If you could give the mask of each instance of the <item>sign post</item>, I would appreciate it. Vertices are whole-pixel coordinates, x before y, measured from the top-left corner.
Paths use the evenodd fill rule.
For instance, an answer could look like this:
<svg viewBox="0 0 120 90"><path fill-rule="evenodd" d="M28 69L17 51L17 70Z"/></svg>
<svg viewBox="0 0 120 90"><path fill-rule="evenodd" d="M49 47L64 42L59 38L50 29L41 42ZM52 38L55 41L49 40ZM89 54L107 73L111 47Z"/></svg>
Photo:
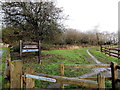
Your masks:
<svg viewBox="0 0 120 90"><path fill-rule="evenodd" d="M40 56L41 52L40 48L41 50L40 45L40 41L39 41L36 43L31 43L27 44L22 42L22 40L20 40L20 57L22 60L22 53L29 52L38 52L38 63L42 63L40 61Z"/></svg>
<svg viewBox="0 0 120 90"><path fill-rule="evenodd" d="M20 40L20 59L22 59L22 40Z"/></svg>
<svg viewBox="0 0 120 90"><path fill-rule="evenodd" d="M40 39L38 42L38 63L42 64L41 63L40 60L41 50L40 43Z"/></svg>

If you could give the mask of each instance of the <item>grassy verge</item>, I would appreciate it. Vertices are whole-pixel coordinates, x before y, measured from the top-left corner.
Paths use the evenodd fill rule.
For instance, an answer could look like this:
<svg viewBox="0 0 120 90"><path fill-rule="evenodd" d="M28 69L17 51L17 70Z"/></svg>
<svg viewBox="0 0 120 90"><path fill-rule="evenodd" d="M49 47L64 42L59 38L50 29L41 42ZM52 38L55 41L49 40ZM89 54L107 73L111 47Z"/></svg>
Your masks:
<svg viewBox="0 0 120 90"><path fill-rule="evenodd" d="M0 48L4 50L4 53L2 55L2 60L1 58L2 62L0 65L1 74L0 77L0 86L4 87L4 78L5 68L6 56L7 52L6 51L7 48Z"/></svg>

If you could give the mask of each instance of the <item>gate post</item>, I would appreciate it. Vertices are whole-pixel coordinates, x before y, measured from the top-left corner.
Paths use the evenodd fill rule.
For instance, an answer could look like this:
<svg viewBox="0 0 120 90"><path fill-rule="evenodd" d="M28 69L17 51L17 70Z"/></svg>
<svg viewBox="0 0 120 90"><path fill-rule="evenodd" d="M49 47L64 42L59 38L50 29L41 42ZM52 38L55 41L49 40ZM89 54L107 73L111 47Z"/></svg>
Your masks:
<svg viewBox="0 0 120 90"><path fill-rule="evenodd" d="M114 90L118 88L118 83L117 81L118 77L118 72L117 68L118 64L113 62L111 62L111 68L112 80L112 89Z"/></svg>
<svg viewBox="0 0 120 90"><path fill-rule="evenodd" d="M10 85L11 83L10 87L13 88L21 88L22 86L21 80L22 72L22 61L20 60L15 60L17 61L12 61L10 67Z"/></svg>
<svg viewBox="0 0 120 90"><path fill-rule="evenodd" d="M61 76L64 76L64 65L63 61L60 65L60 70ZM61 83L61 86L59 87L64 88L64 84Z"/></svg>
<svg viewBox="0 0 120 90"><path fill-rule="evenodd" d="M98 88L101 89L105 88L105 77L100 74L98 74Z"/></svg>

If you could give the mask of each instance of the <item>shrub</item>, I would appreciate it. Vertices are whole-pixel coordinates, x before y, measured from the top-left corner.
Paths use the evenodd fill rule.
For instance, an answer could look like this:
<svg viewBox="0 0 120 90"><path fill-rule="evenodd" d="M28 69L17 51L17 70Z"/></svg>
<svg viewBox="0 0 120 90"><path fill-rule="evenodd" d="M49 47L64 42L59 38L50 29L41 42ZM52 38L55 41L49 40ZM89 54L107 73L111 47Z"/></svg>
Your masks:
<svg viewBox="0 0 120 90"><path fill-rule="evenodd" d="M41 44L41 50L50 50L53 46L54 45L46 44Z"/></svg>

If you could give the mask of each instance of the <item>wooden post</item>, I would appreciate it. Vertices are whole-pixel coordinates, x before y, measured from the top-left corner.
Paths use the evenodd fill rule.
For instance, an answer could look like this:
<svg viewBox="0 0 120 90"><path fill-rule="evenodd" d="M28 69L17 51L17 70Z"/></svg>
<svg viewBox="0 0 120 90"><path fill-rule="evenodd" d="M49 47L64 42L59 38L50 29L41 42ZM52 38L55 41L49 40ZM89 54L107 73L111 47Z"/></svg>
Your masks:
<svg viewBox="0 0 120 90"><path fill-rule="evenodd" d="M108 52L108 47L106 47L105 50L105 54L109 53Z"/></svg>
<svg viewBox="0 0 120 90"><path fill-rule="evenodd" d="M118 47L118 59L120 59L120 54L119 56L120 52L120 49Z"/></svg>
<svg viewBox="0 0 120 90"><path fill-rule="evenodd" d="M61 76L64 76L64 65L63 61L60 65L60 70ZM61 83L61 88L64 88L64 84Z"/></svg>
<svg viewBox="0 0 120 90"><path fill-rule="evenodd" d="M5 75L5 77L10 78L10 66L11 60L10 53L10 49L8 47L7 52L7 59L6 57L7 61L7 65Z"/></svg>
<svg viewBox="0 0 120 90"><path fill-rule="evenodd" d="M102 53L102 45L100 45L100 49Z"/></svg>
<svg viewBox="0 0 120 90"><path fill-rule="evenodd" d="M21 88L23 88L23 82L24 80L21 74Z"/></svg>
<svg viewBox="0 0 120 90"><path fill-rule="evenodd" d="M110 51L110 47L109 50L109 56L111 56Z"/></svg>
<svg viewBox="0 0 120 90"><path fill-rule="evenodd" d="M22 40L20 40L20 45L19 43L20 51L20 59L22 59Z"/></svg>
<svg viewBox="0 0 120 90"><path fill-rule="evenodd" d="M101 89L105 88L105 77L100 74L98 74L98 88Z"/></svg>
<svg viewBox="0 0 120 90"><path fill-rule="evenodd" d="M34 88L34 80L31 78L26 77L26 82L25 80L26 84L26 88ZM34 71L32 68L28 67L26 69L26 74L32 74Z"/></svg>
<svg viewBox="0 0 120 90"><path fill-rule="evenodd" d="M61 63L60 68L61 76L64 76L64 63Z"/></svg>
<svg viewBox="0 0 120 90"><path fill-rule="evenodd" d="M117 83L118 76L117 65L119 64L112 62L111 63L111 68L112 80L112 89L114 90L118 88L118 81Z"/></svg>
<svg viewBox="0 0 120 90"><path fill-rule="evenodd" d="M38 42L38 64L41 64L41 59L40 61L41 57L41 50L40 39Z"/></svg>
<svg viewBox="0 0 120 90"><path fill-rule="evenodd" d="M12 61L10 67L10 83L11 83L10 87L13 88L21 88L22 84L21 86L22 83L21 83L22 69L22 61L20 60L15 60L17 61Z"/></svg>

